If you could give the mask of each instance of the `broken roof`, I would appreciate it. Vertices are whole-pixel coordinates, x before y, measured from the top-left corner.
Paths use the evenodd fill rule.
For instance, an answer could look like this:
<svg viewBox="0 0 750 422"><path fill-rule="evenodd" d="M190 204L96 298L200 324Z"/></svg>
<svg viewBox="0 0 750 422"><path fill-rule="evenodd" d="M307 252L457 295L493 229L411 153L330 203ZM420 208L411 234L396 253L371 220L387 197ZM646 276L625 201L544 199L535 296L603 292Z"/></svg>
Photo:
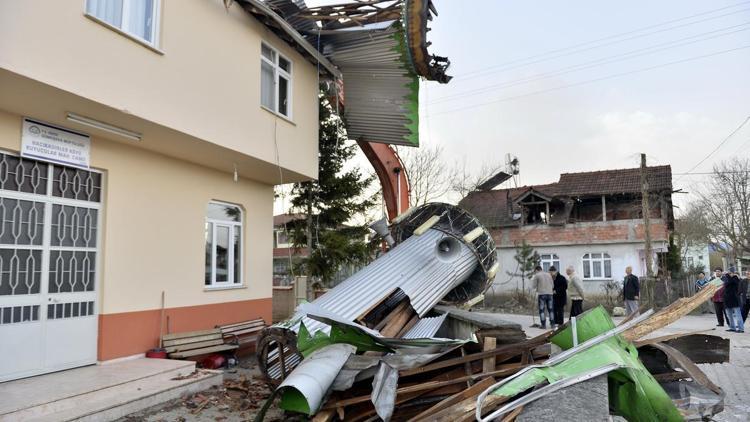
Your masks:
<svg viewBox="0 0 750 422"><path fill-rule="evenodd" d="M574 173L562 173L558 182L548 184L525 186L516 188L485 191L475 191L470 193L457 204L473 214L487 227L500 227L518 224L518 220L513 219L513 212L519 212L518 208L514 206L515 202L530 191L537 192L550 198L563 200L591 196L623 194L633 194L640 195L641 188L640 181L640 168L630 168ZM647 177L650 192L672 192L671 166L665 165L647 167Z"/></svg>

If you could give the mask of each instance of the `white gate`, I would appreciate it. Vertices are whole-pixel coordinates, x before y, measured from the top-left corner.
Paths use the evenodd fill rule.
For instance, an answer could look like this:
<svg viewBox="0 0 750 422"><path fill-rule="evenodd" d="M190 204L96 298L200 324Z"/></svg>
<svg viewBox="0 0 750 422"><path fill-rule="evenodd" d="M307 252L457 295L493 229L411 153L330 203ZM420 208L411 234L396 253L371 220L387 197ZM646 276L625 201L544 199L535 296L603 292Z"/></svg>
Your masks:
<svg viewBox="0 0 750 422"><path fill-rule="evenodd" d="M61 166L0 153L0 382L90 364L96 362L97 342L97 291L102 183L102 175L96 172Z"/></svg>

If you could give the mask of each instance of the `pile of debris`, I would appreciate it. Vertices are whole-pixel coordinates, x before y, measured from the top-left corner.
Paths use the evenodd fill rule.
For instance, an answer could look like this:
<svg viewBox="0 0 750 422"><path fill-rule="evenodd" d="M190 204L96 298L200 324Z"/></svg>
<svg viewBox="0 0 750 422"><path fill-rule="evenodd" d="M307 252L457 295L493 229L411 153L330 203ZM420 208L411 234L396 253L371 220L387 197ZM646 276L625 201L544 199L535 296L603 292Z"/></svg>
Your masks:
<svg viewBox="0 0 750 422"><path fill-rule="evenodd" d="M711 296L718 286L710 285L691 299L683 299L656 313L651 311L617 326L602 307L592 309L559 329L527 340L519 325L503 322L492 315L464 311L459 308L473 305L489 286L498 270L494 243L488 231L469 213L448 204L426 204L400 217L388 228L384 223L375 229L389 244L390 250L312 303L300 305L293 319L269 328L260 335L257 350L260 369L275 390L267 406L278 396L281 410L314 416L314 420L476 420L520 420L548 395L564 392L566 388L591 380L605 399L599 406L606 416L610 411L629 420L677 420L706 417L722 410L723 392L703 375L692 360L680 351L676 338L641 340L686 314Z"/></svg>

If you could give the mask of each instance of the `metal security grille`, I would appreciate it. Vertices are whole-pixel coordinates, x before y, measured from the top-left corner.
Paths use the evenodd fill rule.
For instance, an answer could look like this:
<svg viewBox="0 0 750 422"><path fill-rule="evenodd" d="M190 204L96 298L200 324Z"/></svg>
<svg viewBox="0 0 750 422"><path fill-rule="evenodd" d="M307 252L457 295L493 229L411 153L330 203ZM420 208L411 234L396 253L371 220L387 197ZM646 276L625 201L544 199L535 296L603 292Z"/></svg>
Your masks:
<svg viewBox="0 0 750 422"><path fill-rule="evenodd" d="M0 362L0 381L62 369L94 362L96 355L96 295L100 214L102 191L102 175L94 171L67 167L28 159L0 152L0 340L0 355L4 355L15 364L5 367ZM62 341L71 345L64 353L51 353ZM40 350L36 354L24 346L17 356L18 345L37 344Z"/></svg>

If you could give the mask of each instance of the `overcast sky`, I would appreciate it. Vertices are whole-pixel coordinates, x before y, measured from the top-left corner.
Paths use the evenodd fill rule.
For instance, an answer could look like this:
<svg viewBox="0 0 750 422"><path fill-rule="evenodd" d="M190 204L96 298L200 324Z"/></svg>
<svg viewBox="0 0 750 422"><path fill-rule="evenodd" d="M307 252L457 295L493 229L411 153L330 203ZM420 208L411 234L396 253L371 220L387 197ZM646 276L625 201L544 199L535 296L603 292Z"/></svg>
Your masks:
<svg viewBox="0 0 750 422"><path fill-rule="evenodd" d="M671 164L674 173L685 173L703 159L750 115L750 1L678 0L608 2L590 0L550 1L433 0L440 14L430 26L431 53L450 57L452 81L444 86L430 81L422 84L420 120L421 145L442 145L451 160L465 159L470 162L504 161L507 152L520 158L522 185L556 181L560 173L638 166L641 151L648 155L649 164ZM750 157L750 122L694 171L710 172L713 164L732 155ZM674 176L675 187L692 191L705 176ZM309 6L331 2L308 0ZM684 203L687 196L681 194L677 204Z"/></svg>

